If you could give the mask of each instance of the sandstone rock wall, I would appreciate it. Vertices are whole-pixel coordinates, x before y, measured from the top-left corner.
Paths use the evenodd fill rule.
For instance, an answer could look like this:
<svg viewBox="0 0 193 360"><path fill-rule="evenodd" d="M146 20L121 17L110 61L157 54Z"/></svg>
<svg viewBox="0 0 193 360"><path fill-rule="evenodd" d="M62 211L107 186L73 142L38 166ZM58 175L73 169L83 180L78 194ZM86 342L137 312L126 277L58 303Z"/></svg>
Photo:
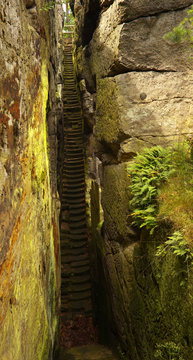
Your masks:
<svg viewBox="0 0 193 360"><path fill-rule="evenodd" d="M192 0L162 1L134 1L130 0L98 1L92 2L88 0L82 4L79 0L75 0L74 7L76 18L75 53L77 74L82 92L83 106L88 144L87 151L91 163L90 174L92 181L98 184L101 191L101 209L93 202L99 197L91 190L91 210L93 218L97 219L103 210L104 222L100 231L101 223L97 227L94 219L92 223L92 232L95 243L94 248L105 276L98 275L98 284L102 281L107 297L105 314L107 315L111 332L125 350L129 359L154 359L156 341L164 341L164 332L168 334L183 321L177 316L172 326L166 319L166 312L177 312L176 304L165 301L165 315L162 319L161 309L163 304L161 300L167 296L171 299L174 295L174 288L169 295L165 284L156 282L157 271L152 270L153 252L139 242L140 235L135 232L131 225L128 188L127 165L134 155L144 147L160 144L164 146L187 137L192 138L193 132L192 112L193 96L193 64L189 59L190 49L186 43L177 44L163 38L164 34L172 30L186 15ZM177 341L182 342L189 320L186 312L183 316L184 321ZM91 11L91 5L95 7L95 16L93 15L93 26L89 27L87 19ZM169 276L172 264L168 261L165 280ZM193 342L191 331L185 336L189 344ZM178 302L188 301L179 295ZM176 294L181 292L176 287ZM90 35L85 37L86 30ZM189 348L189 355L191 359L191 352ZM101 307L105 306L99 301Z"/></svg>
<svg viewBox="0 0 193 360"><path fill-rule="evenodd" d="M58 223L59 205L56 182L57 146L57 122L61 115L60 96L62 80L62 72L60 56L60 43L62 20L61 9L58 5L56 9L49 12L39 10L45 3L40 0L2 0L0 6L0 108L0 263L0 359L5 360L16 360L53 359L54 344L58 334L60 282L59 245Z"/></svg>

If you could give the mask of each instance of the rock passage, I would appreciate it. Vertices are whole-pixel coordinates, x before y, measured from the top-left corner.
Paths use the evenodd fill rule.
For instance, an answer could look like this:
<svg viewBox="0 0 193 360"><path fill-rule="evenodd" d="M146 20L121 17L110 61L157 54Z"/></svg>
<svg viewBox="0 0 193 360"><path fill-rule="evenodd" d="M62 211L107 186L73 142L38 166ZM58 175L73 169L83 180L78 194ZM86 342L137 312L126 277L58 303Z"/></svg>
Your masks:
<svg viewBox="0 0 193 360"><path fill-rule="evenodd" d="M89 342L89 339L94 338L93 332L92 319L91 285L90 274L90 267L88 251L88 240L86 222L85 191L84 157L83 142L83 123L80 105L73 73L72 45L68 44L64 49L64 91L63 95L64 109L64 147L62 177L61 196L60 234L61 240L61 301L62 343L65 347L69 347L75 344L84 344Z"/></svg>
<svg viewBox="0 0 193 360"><path fill-rule="evenodd" d="M63 96L64 106L64 148L62 172L61 207L60 226L61 248L61 344L59 360L116 360L110 349L96 343L97 339L96 330L93 324L92 311L92 303L90 269L90 265L88 249L88 239L86 221L85 190L84 156L83 141L83 121L73 72L72 49L72 45L69 44L64 47L64 67L65 71L64 80L64 92Z"/></svg>
<svg viewBox="0 0 193 360"><path fill-rule="evenodd" d="M83 124L80 105L73 74L72 49L71 45L66 45L65 49L64 66L65 70L64 87L64 157L62 187L61 212L61 262L62 268L61 291L61 310L63 320L67 319L71 319L78 314L82 314L88 316L92 314L91 294L90 269L88 251L88 242L86 224L85 197L84 159L83 148Z"/></svg>

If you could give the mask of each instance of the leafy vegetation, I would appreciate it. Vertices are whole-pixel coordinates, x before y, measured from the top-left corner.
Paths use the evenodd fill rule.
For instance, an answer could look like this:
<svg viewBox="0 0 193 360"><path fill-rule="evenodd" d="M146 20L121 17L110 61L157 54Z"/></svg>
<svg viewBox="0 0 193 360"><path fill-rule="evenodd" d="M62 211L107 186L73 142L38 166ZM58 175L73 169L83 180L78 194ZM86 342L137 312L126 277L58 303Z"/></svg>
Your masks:
<svg viewBox="0 0 193 360"><path fill-rule="evenodd" d="M185 142L172 149L171 147L163 149L160 145L149 149L145 149L143 153L137 155L134 162L129 166L130 186L130 190L132 195L131 206L133 210L132 215L134 219L133 223L141 228L145 227L152 233L159 225L164 223L168 225L173 231L166 241L158 247L156 255L162 257L166 255L168 251L183 259L187 266L193 265L193 175L192 147L190 143Z"/></svg>
<svg viewBox="0 0 193 360"><path fill-rule="evenodd" d="M184 360L184 358L180 355L181 353L181 348L173 342L167 342L163 344L157 344L155 353L154 355L155 359L160 360Z"/></svg>
<svg viewBox="0 0 193 360"><path fill-rule="evenodd" d="M176 43L178 43L185 42L189 44L191 49L193 46L193 5L187 12L187 17L186 17L182 20L178 26L174 27L172 31L168 32L164 37L165 40L169 40L168 39ZM189 59L193 59L192 54L190 54Z"/></svg>
<svg viewBox="0 0 193 360"><path fill-rule="evenodd" d="M168 183L162 186L158 199L159 205L159 211L157 219L158 221L167 222L173 224L173 229L180 231L183 237L186 241L189 247L193 249L193 180L193 170L192 149L192 145L187 143L178 146L174 151L172 157L172 165L175 171L170 178Z"/></svg>
<svg viewBox="0 0 193 360"><path fill-rule="evenodd" d="M48 11L54 8L56 4L65 4L65 0L56 1L54 0L49 0L51 1L46 1L44 5L40 10L43 11Z"/></svg>
<svg viewBox="0 0 193 360"><path fill-rule="evenodd" d="M184 18L177 27L174 27L174 28L171 32L167 33L164 37L166 39L170 39L175 42L178 43L182 41L187 41L191 43L189 44L193 44L193 5L192 8L187 11L187 17Z"/></svg>
<svg viewBox="0 0 193 360"><path fill-rule="evenodd" d="M120 360L127 360L128 358L126 355L125 351L123 351L120 345L117 347L117 350L119 357Z"/></svg>
<svg viewBox="0 0 193 360"><path fill-rule="evenodd" d="M60 1L54 0L48 0L50 1L46 1L44 5L40 10L43 11L48 11L54 8L56 4L63 5L64 13L64 22L63 37L67 38L70 36L71 36L72 31L72 27L71 27L74 23L74 17L69 4L69 0L58 0Z"/></svg>
<svg viewBox="0 0 193 360"><path fill-rule="evenodd" d="M157 221L158 207L157 198L159 194L159 189L162 183L167 180L174 170L172 164L171 165L172 149L170 148L165 149L161 146L157 146L149 149L145 149L143 153L137 155L134 162L129 165L128 169L131 180L130 189L132 195L132 199L130 203L133 210L132 215L134 219L133 224L137 225L141 228L146 226L152 234L157 225Z"/></svg>
<svg viewBox="0 0 193 360"><path fill-rule="evenodd" d="M193 253L190 249L186 241L180 231L175 231L172 235L168 237L168 241L167 239L164 244L159 245L157 248L156 256L161 257L165 256L168 252L169 251L176 255L178 257L182 258L187 265L187 266L192 265L193 265Z"/></svg>

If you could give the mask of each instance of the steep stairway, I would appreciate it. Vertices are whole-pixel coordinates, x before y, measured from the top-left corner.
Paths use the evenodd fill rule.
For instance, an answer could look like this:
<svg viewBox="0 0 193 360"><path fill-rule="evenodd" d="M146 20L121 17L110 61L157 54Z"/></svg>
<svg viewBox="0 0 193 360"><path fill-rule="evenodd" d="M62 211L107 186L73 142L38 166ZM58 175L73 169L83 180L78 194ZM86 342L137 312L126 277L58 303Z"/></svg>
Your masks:
<svg viewBox="0 0 193 360"><path fill-rule="evenodd" d="M61 339L61 344L68 348L74 344L80 344L88 343L89 339L93 341L95 337L95 332L92 321L91 281L90 278L90 267L88 251L88 240L86 222L85 191L84 157L83 142L83 124L80 105L74 80L72 56L72 47L69 43L65 45L64 68L65 72L64 79L64 92L63 96L64 108L64 119L63 123L64 129L64 149L62 171L61 202L60 230L61 242L61 320L62 324Z"/></svg>
<svg viewBox="0 0 193 360"><path fill-rule="evenodd" d="M101 345L97 344L97 336L95 327L93 324L92 312L90 268L90 264L88 250L88 241L86 221L85 186L84 161L83 134L83 124L80 105L78 97L73 73L72 48L72 44L66 44L64 50L64 67L65 71L63 100L64 104L64 114L63 129L64 133L62 170L61 199L60 232L61 242L61 342L60 352L57 356L57 360L117 360L111 350Z"/></svg>

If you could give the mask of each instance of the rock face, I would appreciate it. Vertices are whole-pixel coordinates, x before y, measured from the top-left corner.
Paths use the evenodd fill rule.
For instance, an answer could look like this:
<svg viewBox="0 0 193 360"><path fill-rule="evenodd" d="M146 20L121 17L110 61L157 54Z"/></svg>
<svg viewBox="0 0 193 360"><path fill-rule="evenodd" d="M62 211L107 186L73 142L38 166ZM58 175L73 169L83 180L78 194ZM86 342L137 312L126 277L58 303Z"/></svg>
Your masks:
<svg viewBox="0 0 193 360"><path fill-rule="evenodd" d="M193 341L191 326L193 320L188 317L188 298L183 296L177 282L167 286L166 281L176 266L169 257L161 270L159 263L154 263L155 251L148 235L136 233L131 225L132 220L130 215L127 168L128 163L136 153L140 152L142 148L160 144L164 146L177 142L185 137L192 138L193 132L192 111L193 95L193 63L189 59L190 49L186 43L175 43L162 37L174 28L185 17L192 2L187 0L167 1L116 0L112 1L85 1L84 4L75 0L74 7L76 18L75 52L76 60L76 69L82 93L84 115L87 129L94 123L93 129L94 139L90 136L89 156L92 156L91 166L92 182L91 199L92 235L99 265L95 279L98 292L103 296L105 292L105 300L100 303L99 316L102 321L105 315L107 321L103 323L126 352L129 360L154 359L156 348L161 343L167 345L170 340L185 348L185 359L191 359L191 348ZM96 9L92 28L87 24L91 3ZM181 315L177 313L177 301L181 302ZM167 319L166 313L173 313L173 318ZM101 196L101 209L99 209L98 201ZM92 114L92 120L89 121L89 109ZM89 33L89 37L85 38L86 29ZM163 271L162 281L158 276ZM101 226L102 214L105 222ZM104 308L103 317L100 313ZM176 293L177 300L173 302ZM187 341L184 345L184 335ZM82 83L86 85L83 90Z"/></svg>
<svg viewBox="0 0 193 360"><path fill-rule="evenodd" d="M57 147L57 122L61 112L59 100L56 98L57 84L62 83L58 46L62 22L62 16L58 7L56 12L52 11L51 17L47 12L40 11L42 2L38 1L9 0L2 3L0 7L0 71L1 75L0 92L0 194L1 198L0 207L0 356L1 360L44 359L52 359L55 340L58 334L58 323L60 288L59 244L58 227L59 201L57 197L56 179Z"/></svg>

